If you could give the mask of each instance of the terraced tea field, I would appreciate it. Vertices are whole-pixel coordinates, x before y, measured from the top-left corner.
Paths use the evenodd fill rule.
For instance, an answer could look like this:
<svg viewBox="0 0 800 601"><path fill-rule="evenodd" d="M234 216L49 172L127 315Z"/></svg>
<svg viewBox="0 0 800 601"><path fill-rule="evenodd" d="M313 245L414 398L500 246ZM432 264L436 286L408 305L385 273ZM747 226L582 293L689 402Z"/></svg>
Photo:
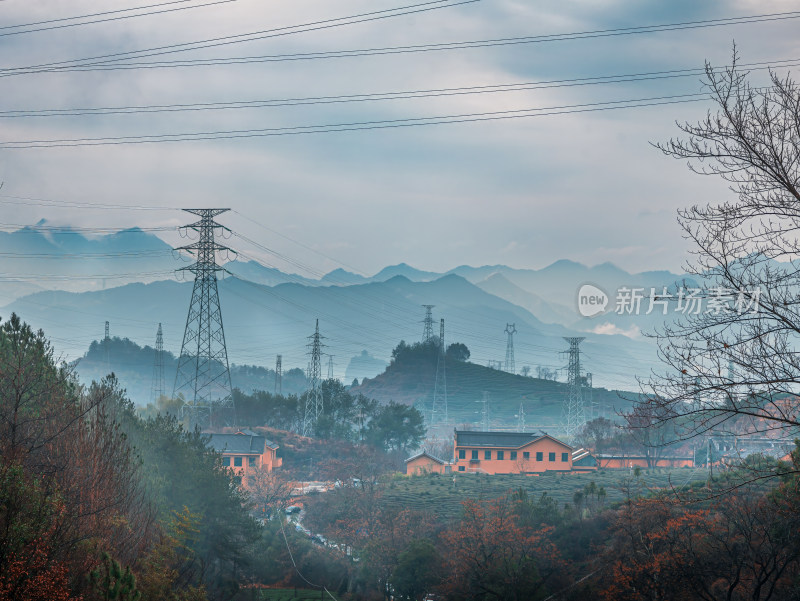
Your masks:
<svg viewBox="0 0 800 601"><path fill-rule="evenodd" d="M454 479L452 474L446 475L433 474L418 476L399 476L388 483L384 491L384 499L388 505L428 512L446 519L458 517L461 507L461 502L468 498L495 499L508 492L522 488L534 499L546 492L560 504L572 503L574 493L593 481L598 487L603 486L606 491L606 505L625 499L624 486L632 486L646 495L648 489L653 490L673 487L686 490L693 485L697 486L705 482L707 473L704 469L678 468L643 470L637 480L628 470L607 470L584 474L571 474L545 473L539 477L512 475L456 474Z"/></svg>

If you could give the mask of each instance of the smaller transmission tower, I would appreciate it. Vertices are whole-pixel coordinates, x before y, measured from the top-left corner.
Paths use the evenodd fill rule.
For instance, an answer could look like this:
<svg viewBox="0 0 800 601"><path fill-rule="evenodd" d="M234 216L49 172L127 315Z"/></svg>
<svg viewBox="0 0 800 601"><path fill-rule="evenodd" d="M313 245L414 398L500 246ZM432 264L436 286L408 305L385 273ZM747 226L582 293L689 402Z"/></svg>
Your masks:
<svg viewBox="0 0 800 601"><path fill-rule="evenodd" d="M105 329L103 345L104 347L104 358L106 366L106 372L109 373L110 371L110 354L109 350L110 342L110 326L109 321L105 321Z"/></svg>
<svg viewBox="0 0 800 601"><path fill-rule="evenodd" d="M424 326L423 333L422 342L424 343L430 341L433 337L433 323L432 310L436 305L422 305L426 310L425 317L423 321Z"/></svg>
<svg viewBox="0 0 800 601"><path fill-rule="evenodd" d="M164 367L164 359L163 340L162 325L160 322L158 326L155 345L153 376L151 388L151 402L156 403L160 397L165 396Z"/></svg>
<svg viewBox="0 0 800 601"><path fill-rule="evenodd" d="M483 391L482 408L481 414L483 431L486 432L490 431L490 414L489 399L489 395L488 391Z"/></svg>
<svg viewBox="0 0 800 601"><path fill-rule="evenodd" d="M334 379L334 375L333 364L334 355L328 355L328 368L327 379L331 380Z"/></svg>
<svg viewBox="0 0 800 601"><path fill-rule="evenodd" d="M518 415L518 425L517 429L519 433L524 433L526 428L525 418L524 405L525 404L521 403L520 404Z"/></svg>
<svg viewBox="0 0 800 601"><path fill-rule="evenodd" d="M278 354L276 358L275 377L275 381L274 394L277 396L282 394L282 355Z"/></svg>
<svg viewBox="0 0 800 601"><path fill-rule="evenodd" d="M316 323L315 333L309 337L309 342L307 346L309 349L310 361L308 370L309 388L306 397L302 431L302 436L310 436L314 434L317 420L323 409L323 403L321 387L322 380L321 373L321 353L322 346L319 331L319 321L317 318Z"/></svg>
<svg viewBox="0 0 800 601"><path fill-rule="evenodd" d="M593 400L593 392L592 373L586 372L582 378L583 388L582 392L586 409L586 420L591 421L601 416L600 415L599 404Z"/></svg>
<svg viewBox="0 0 800 601"><path fill-rule="evenodd" d="M513 336L517 331L514 324L507 324L505 330L504 330L507 335L507 346L505 360L505 371L514 374L515 372L515 364L514 353Z"/></svg>
<svg viewBox="0 0 800 601"><path fill-rule="evenodd" d="M568 389L567 402L564 406L564 417L567 440L573 440L586 421L586 411L581 374L579 345L586 338L582 337L567 337L563 339L569 343L568 380Z"/></svg>
<svg viewBox="0 0 800 601"><path fill-rule="evenodd" d="M437 361L437 366L434 390L434 396L431 417L431 426L435 426L440 424L445 425L448 423L448 409L446 375L446 351L444 325L443 317L440 321L439 349Z"/></svg>

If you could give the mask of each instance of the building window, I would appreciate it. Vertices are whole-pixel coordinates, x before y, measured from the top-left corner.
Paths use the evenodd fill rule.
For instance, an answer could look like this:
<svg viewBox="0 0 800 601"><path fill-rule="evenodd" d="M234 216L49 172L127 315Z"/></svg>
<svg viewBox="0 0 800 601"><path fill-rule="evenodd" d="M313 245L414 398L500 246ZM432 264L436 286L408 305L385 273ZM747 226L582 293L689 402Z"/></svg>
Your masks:
<svg viewBox="0 0 800 601"><path fill-rule="evenodd" d="M491 452L490 450L486 450L484 453L484 459L487 460L491 460Z"/></svg>
<svg viewBox="0 0 800 601"><path fill-rule="evenodd" d="M499 460L503 460L504 458L504 451L497 451L497 459Z"/></svg>
<svg viewBox="0 0 800 601"><path fill-rule="evenodd" d="M255 467L256 465L256 457L251 457L248 457L248 466L251 467Z"/></svg>
<svg viewBox="0 0 800 601"><path fill-rule="evenodd" d="M459 466L458 471L463 471L461 472L465 471L465 466Z"/></svg>
<svg viewBox="0 0 800 601"><path fill-rule="evenodd" d="M555 462L556 460L556 453L554 452L550 452L549 455L549 461L551 462Z"/></svg>
<svg viewBox="0 0 800 601"><path fill-rule="evenodd" d="M525 460L529 460L530 458L530 453L526 451L527 452L523 452L523 459Z"/></svg>
<svg viewBox="0 0 800 601"><path fill-rule="evenodd" d="M564 462L568 462L569 458L568 457L568 453L565 452L561 454L561 461Z"/></svg>
<svg viewBox="0 0 800 601"><path fill-rule="evenodd" d="M234 457L234 467L240 467L243 465L242 458L243 457Z"/></svg>
<svg viewBox="0 0 800 601"><path fill-rule="evenodd" d="M223 466L228 467L230 466L230 457L225 456L225 457L222 458L222 462Z"/></svg>
<svg viewBox="0 0 800 601"><path fill-rule="evenodd" d="M460 449L458 452L458 455L459 459L465 459L465 451L464 449Z"/></svg>
<svg viewBox="0 0 800 601"><path fill-rule="evenodd" d="M474 460L478 460L478 450L472 450L471 455L471 459Z"/></svg>
<svg viewBox="0 0 800 601"><path fill-rule="evenodd" d="M536 461L543 461L543 452L536 452Z"/></svg>
<svg viewBox="0 0 800 601"><path fill-rule="evenodd" d="M517 452L515 451L511 451L510 454L510 460L515 461L513 460L517 460Z"/></svg>

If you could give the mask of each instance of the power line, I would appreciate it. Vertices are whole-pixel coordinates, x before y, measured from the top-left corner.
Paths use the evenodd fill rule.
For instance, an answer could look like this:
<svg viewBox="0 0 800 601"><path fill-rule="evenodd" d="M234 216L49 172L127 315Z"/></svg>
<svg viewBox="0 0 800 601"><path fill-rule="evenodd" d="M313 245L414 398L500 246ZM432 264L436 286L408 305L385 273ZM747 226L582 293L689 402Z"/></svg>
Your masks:
<svg viewBox="0 0 800 601"><path fill-rule="evenodd" d="M332 124L188 133L65 139L37 140L0 142L0 149L48 148L177 142L299 135L410 127L500 120L637 108L694 102L709 98L705 92L637 99L544 107L425 117Z"/></svg>
<svg viewBox="0 0 800 601"><path fill-rule="evenodd" d="M184 112L246 109L347 103L446 97L455 96L514 92L567 87L648 81L689 77L705 73L705 68L689 68L673 70L562 79L537 82L526 82L433 89L293 98L263 99L204 103L160 104L107 107L81 107L58 109L25 109L0 111L0 118L14 119L23 118L64 117L106 115L127 115L169 112ZM800 58L745 64L739 66L756 70L770 69L776 66L787 67L800 65Z"/></svg>
<svg viewBox="0 0 800 601"><path fill-rule="evenodd" d="M111 258L132 259L136 259L144 257L152 257L174 255L174 251L170 249L168 250L136 251L113 253L78 253L72 252L60 254L52 253L28 253L0 252L0 257L6 258L23 259L46 259L63 260L86 259L106 259Z"/></svg>
<svg viewBox="0 0 800 601"><path fill-rule="evenodd" d="M105 203L92 203L62 200L56 200L33 197L16 196L8 195L0 195L0 203L5 204L17 204L26 206L31 205L60 207L78 209L103 209L148 210L168 211L181 210L181 207L173 207L164 205L158 206L134 206ZM20 226L23 227L37 227L35 226Z"/></svg>
<svg viewBox="0 0 800 601"><path fill-rule="evenodd" d="M45 31L61 29L93 24L123 20L137 17L148 16L206 7L238 1L239 0L217 0L203 4L170 8L139 13L72 23L64 23L64 21L72 21L82 19L89 19L93 17L122 13L169 5L180 4L194 0L178 0L147 6L109 11L79 16L69 17L32 23L0 27L0 37L10 36ZM50 25L43 27L36 27L53 23L61 23L57 25ZM9 29L24 29L17 31L5 31ZM22 28L35 27L31 29Z"/></svg>
<svg viewBox="0 0 800 601"><path fill-rule="evenodd" d="M178 228L171 226L139 227L119 230L119 228L105 227L79 226L34 225L0 223L0 231L11 231L14 233L28 233L55 232L61 235L68 234L97 233L103 233L124 234L159 231L174 231Z"/></svg>
<svg viewBox="0 0 800 601"><path fill-rule="evenodd" d="M201 59L139 63L100 64L65 66L54 69L47 69L42 66L28 67L19 69L38 69L34 71L25 71L18 74L57 71L87 71L190 67L324 59L389 55L503 46L599 38L725 26L787 20L800 18L800 11L778 13L655 25L559 34L555 34L429 44L315 52L256 56ZM4 73L0 69L0 77Z"/></svg>
<svg viewBox="0 0 800 601"><path fill-rule="evenodd" d="M477 2L481 0L462 0L454 2L450 0L433 0L428 2L313 22L246 33L162 46L139 50L114 53L79 59L66 60L23 67L0 69L0 76L6 76L46 72L60 71L86 63L90 66L115 62L133 58L143 58L229 45L343 26L429 11Z"/></svg>

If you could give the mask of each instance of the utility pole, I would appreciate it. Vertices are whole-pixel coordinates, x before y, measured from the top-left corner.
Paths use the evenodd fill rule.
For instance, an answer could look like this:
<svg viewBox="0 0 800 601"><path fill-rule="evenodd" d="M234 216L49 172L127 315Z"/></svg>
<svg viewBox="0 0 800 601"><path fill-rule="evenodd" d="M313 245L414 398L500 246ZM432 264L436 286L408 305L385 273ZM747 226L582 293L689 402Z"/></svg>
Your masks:
<svg viewBox="0 0 800 601"><path fill-rule="evenodd" d="M482 408L482 415L483 431L487 432L490 431L490 425L489 402L489 395L488 391L483 391Z"/></svg>
<svg viewBox="0 0 800 601"><path fill-rule="evenodd" d="M104 342L103 341L104 349L104 358L106 366L106 372L110 374L110 354L109 350L110 342L110 326L109 321L105 321L105 325Z"/></svg>
<svg viewBox="0 0 800 601"><path fill-rule="evenodd" d="M424 326L423 333L422 342L425 343L429 341L433 338L433 324L432 309L436 305L422 305L426 310L425 317L423 321Z"/></svg>
<svg viewBox="0 0 800 601"><path fill-rule="evenodd" d="M230 229L217 223L214 218L230 209L183 209L201 219L183 228L198 234L197 242L175 249L185 251L195 257L195 263L177 270L194 273L194 285L184 333L173 392L174 399L181 393L186 401L181 411L191 427L206 428L213 425L232 425L235 421L235 411L231 393L232 387L217 282L217 272L228 272L216 262L216 254L222 251L235 252L215 241L215 232L230 233ZM221 419L213 420L212 412L220 415Z"/></svg>
<svg viewBox="0 0 800 601"><path fill-rule="evenodd" d="M443 318L440 321L439 350L437 360L437 364L431 420L430 425L435 427L439 423L446 425L448 422L448 409L446 375L446 351L444 325L445 322Z"/></svg>
<svg viewBox="0 0 800 601"><path fill-rule="evenodd" d="M513 336L517 331L514 324L507 324L505 330L504 330L507 335L507 345L505 361L505 371L514 374L515 372L515 364L514 353Z"/></svg>
<svg viewBox="0 0 800 601"><path fill-rule="evenodd" d="M275 376L275 380L274 395L282 395L282 355L278 354L276 358Z"/></svg>
<svg viewBox="0 0 800 601"><path fill-rule="evenodd" d="M163 340L162 325L160 322L158 325L155 346L153 376L151 388L151 402L156 403L160 397L165 395L164 368L164 361Z"/></svg>
<svg viewBox="0 0 800 601"><path fill-rule="evenodd" d="M586 372L582 379L583 387L582 392L586 409L586 420L591 421L600 416L600 413L598 405L593 398L593 392L592 373Z"/></svg>
<svg viewBox="0 0 800 601"><path fill-rule="evenodd" d="M568 384L567 402L564 407L565 428L567 440L572 441L586 421L585 403L583 395L581 376L579 344L586 338L582 337L566 337L563 339L569 343Z"/></svg>
<svg viewBox="0 0 800 601"><path fill-rule="evenodd" d="M319 321L317 318L315 332L309 339L308 347L311 360L309 364L308 373L310 383L310 387L306 396L305 409L303 419L302 436L310 436L314 434L317 420L323 409L323 401L321 387L321 350L322 346L319 331Z"/></svg>

